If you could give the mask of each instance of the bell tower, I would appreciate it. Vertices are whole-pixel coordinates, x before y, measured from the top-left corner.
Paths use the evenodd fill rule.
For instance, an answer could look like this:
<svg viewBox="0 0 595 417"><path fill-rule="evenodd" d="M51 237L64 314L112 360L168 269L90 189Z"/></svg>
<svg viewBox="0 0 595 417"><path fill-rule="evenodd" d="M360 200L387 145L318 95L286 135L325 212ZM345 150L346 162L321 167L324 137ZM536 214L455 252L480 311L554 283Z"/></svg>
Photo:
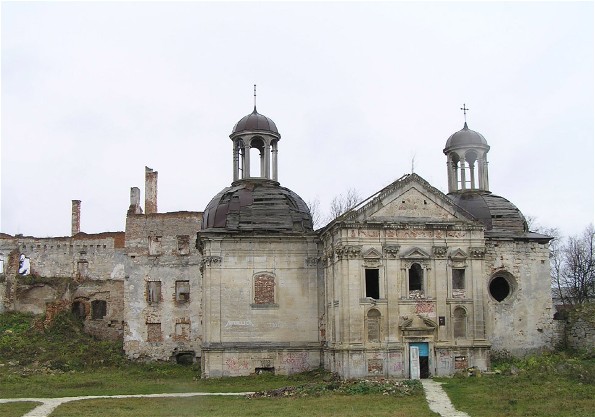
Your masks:
<svg viewBox="0 0 595 417"><path fill-rule="evenodd" d="M278 142L281 137L274 122L269 118L257 112L256 105L256 86L254 86L254 109L252 113L242 118L234 127L230 137L233 143L233 182L250 179L267 179L278 183ZM253 165L259 168L259 173L251 172L250 149L258 149L259 164Z"/></svg>
<svg viewBox="0 0 595 417"><path fill-rule="evenodd" d="M465 118L464 128L450 136L447 141L443 151L447 158L448 189L448 193L477 192L490 193L489 188L488 167L487 154L490 148L485 138L479 133L468 128L466 117L466 113L468 109L464 104L462 108Z"/></svg>

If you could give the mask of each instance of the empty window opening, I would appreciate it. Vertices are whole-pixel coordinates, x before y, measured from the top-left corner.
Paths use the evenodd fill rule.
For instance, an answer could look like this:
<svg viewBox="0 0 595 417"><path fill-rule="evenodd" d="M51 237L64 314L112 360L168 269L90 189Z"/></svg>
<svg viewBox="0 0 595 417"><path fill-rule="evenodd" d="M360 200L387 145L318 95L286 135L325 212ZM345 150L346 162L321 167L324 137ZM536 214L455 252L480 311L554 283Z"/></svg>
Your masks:
<svg viewBox="0 0 595 417"><path fill-rule="evenodd" d="M465 289L465 270L463 269L453 269L452 272L452 286L454 290L461 290Z"/></svg>
<svg viewBox="0 0 595 417"><path fill-rule="evenodd" d="M176 301L179 302L188 302L190 299L190 288L189 281L176 281L175 286L175 291Z"/></svg>
<svg viewBox="0 0 595 417"><path fill-rule="evenodd" d="M507 279L501 276L497 276L490 282L489 289L490 294L496 301L500 302L506 299L509 295L511 291L510 285Z"/></svg>
<svg viewBox="0 0 595 417"><path fill-rule="evenodd" d="M190 351L188 352L180 352L175 355L176 363L182 365L193 365L195 361L195 353L194 351Z"/></svg>
<svg viewBox="0 0 595 417"><path fill-rule="evenodd" d="M365 277L366 297L374 299L380 299L379 278L379 269L365 269Z"/></svg>
<svg viewBox="0 0 595 417"><path fill-rule="evenodd" d="M76 318L80 320L84 320L86 318L87 314L86 310L85 303L81 301L74 301L72 305L71 311L72 313Z"/></svg>
<svg viewBox="0 0 595 417"><path fill-rule="evenodd" d="M91 302L91 318L95 320L101 319L106 316L107 308L107 302L104 300L95 300Z"/></svg>
<svg viewBox="0 0 595 417"><path fill-rule="evenodd" d="M149 304L158 303L161 301L161 281L148 281L147 284L147 301Z"/></svg>
<svg viewBox="0 0 595 417"><path fill-rule="evenodd" d="M259 368L255 368L255 372L257 375L264 374L274 374L274 367L257 367Z"/></svg>
<svg viewBox="0 0 595 417"><path fill-rule="evenodd" d="M162 338L161 323L147 323L147 342L158 342L162 341Z"/></svg>
<svg viewBox="0 0 595 417"><path fill-rule="evenodd" d="M254 278L254 304L264 305L269 304L275 304L275 277L268 275L259 275Z"/></svg>
<svg viewBox="0 0 595 417"><path fill-rule="evenodd" d="M456 307L453 313L453 318L454 338L465 338L466 336L467 328L466 323L467 317L465 309L460 307Z"/></svg>
<svg viewBox="0 0 595 417"><path fill-rule="evenodd" d="M423 271L421 266L417 263L413 263L409 270L409 291L418 291L423 293Z"/></svg>
<svg viewBox="0 0 595 417"><path fill-rule="evenodd" d="M367 316L368 342L380 342L380 323L381 313L376 309L372 309L368 312Z"/></svg>

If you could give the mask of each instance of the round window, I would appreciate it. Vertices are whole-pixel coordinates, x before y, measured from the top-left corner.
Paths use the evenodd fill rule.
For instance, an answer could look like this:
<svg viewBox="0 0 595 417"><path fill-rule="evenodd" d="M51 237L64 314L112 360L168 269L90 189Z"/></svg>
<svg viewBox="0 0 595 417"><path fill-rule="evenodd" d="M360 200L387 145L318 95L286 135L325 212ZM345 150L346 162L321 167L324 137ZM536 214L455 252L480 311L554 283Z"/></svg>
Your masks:
<svg viewBox="0 0 595 417"><path fill-rule="evenodd" d="M499 302L503 301L509 296L511 292L511 288L510 284L506 278L501 276L497 276L489 283L489 290L490 294L493 298Z"/></svg>

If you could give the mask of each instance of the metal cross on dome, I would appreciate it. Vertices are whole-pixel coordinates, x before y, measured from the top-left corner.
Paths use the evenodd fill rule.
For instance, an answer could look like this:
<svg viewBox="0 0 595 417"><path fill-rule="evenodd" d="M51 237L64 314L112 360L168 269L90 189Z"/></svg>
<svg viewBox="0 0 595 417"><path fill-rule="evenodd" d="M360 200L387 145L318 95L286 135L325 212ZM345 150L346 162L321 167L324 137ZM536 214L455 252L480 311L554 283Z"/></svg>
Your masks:
<svg viewBox="0 0 595 417"><path fill-rule="evenodd" d="M467 108L466 107L465 103L464 103L462 108L460 109L463 110L464 114L465 123L467 123L466 118L466 112L471 109Z"/></svg>

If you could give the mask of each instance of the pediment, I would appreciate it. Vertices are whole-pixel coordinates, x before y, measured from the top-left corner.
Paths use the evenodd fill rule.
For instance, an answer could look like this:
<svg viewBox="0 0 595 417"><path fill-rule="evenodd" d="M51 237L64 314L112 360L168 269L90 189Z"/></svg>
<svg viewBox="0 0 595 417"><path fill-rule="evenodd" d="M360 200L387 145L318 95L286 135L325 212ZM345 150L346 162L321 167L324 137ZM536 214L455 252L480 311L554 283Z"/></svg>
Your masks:
<svg viewBox="0 0 595 417"><path fill-rule="evenodd" d="M473 217L464 214L444 193L433 187L417 174L409 174L394 182L377 193L344 215L339 218L343 220L381 222L397 222L401 223L409 221L414 222L440 223L456 221L474 221Z"/></svg>
<svg viewBox="0 0 595 417"><path fill-rule="evenodd" d="M421 249L416 247L405 253L402 257L402 258L409 259L428 259L431 257L428 253Z"/></svg>
<svg viewBox="0 0 595 417"><path fill-rule="evenodd" d="M363 256L364 259L378 259L382 258L382 254L380 252L373 248L371 248L364 253Z"/></svg>
<svg viewBox="0 0 595 417"><path fill-rule="evenodd" d="M370 215L371 218L419 218L439 220L453 220L456 218L453 212L437 203L431 196L423 192L424 190L417 187L411 187L403 192L386 199L380 209Z"/></svg>
<svg viewBox="0 0 595 417"><path fill-rule="evenodd" d="M435 330L438 326L436 322L428 318L418 315L410 317L402 317L401 322L399 326L402 330L407 331L423 331L430 332Z"/></svg>
<svg viewBox="0 0 595 417"><path fill-rule="evenodd" d="M457 248L450 253L449 257L453 260L464 260L468 258L468 256L462 249L458 248Z"/></svg>

